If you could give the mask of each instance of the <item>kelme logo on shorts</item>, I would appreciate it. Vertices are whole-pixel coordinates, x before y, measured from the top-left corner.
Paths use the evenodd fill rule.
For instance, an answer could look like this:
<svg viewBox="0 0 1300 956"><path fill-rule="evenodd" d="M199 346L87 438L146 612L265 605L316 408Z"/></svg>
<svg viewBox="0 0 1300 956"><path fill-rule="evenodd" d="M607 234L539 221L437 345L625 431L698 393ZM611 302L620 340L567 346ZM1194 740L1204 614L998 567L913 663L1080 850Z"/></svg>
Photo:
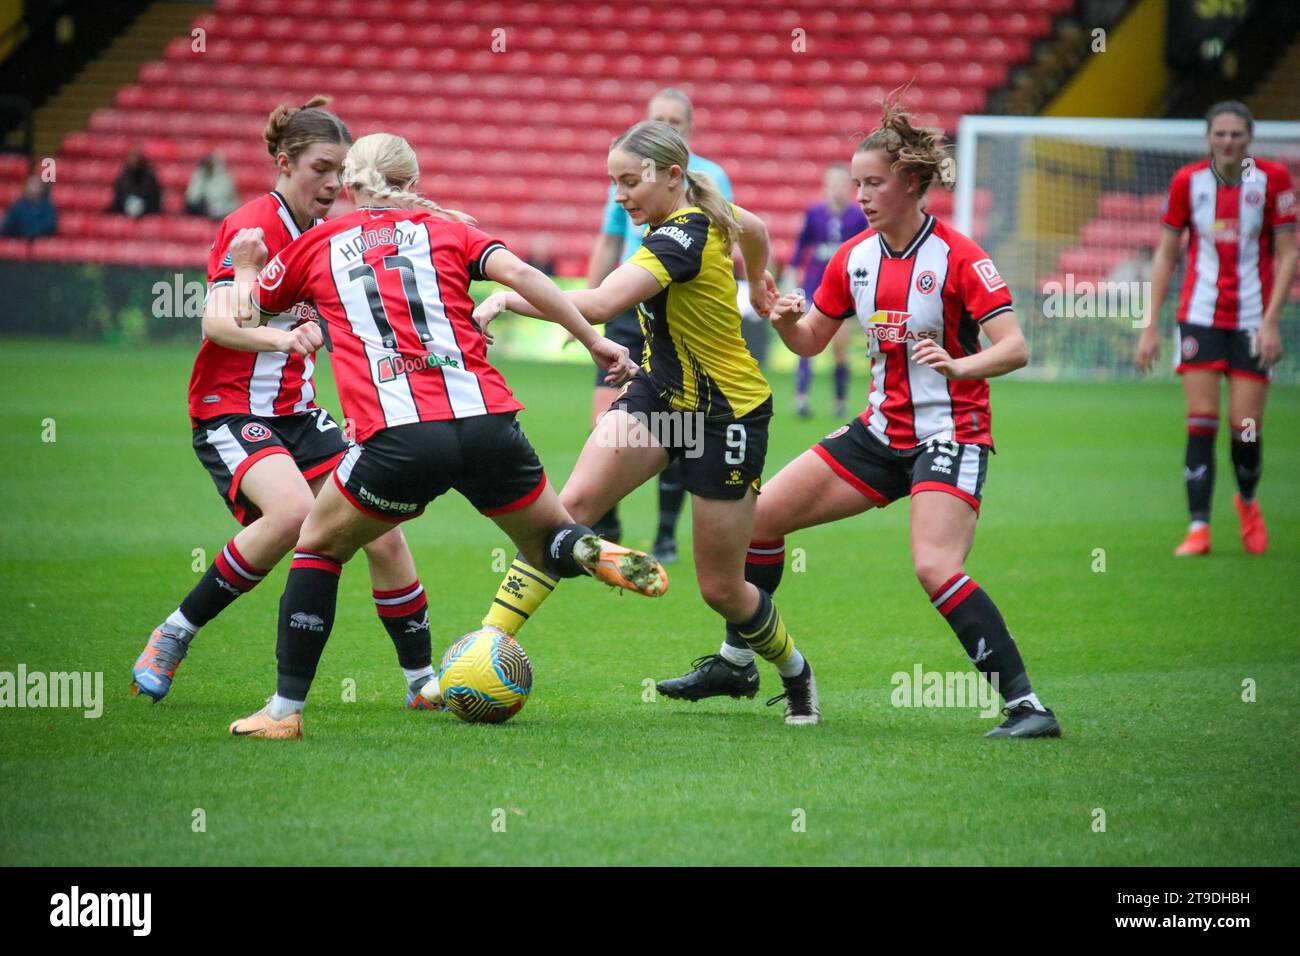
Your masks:
<svg viewBox="0 0 1300 956"><path fill-rule="evenodd" d="M390 356L382 358L377 364L378 382L383 383L392 381L401 375L439 367L461 368L456 359L431 353L420 357Z"/></svg>

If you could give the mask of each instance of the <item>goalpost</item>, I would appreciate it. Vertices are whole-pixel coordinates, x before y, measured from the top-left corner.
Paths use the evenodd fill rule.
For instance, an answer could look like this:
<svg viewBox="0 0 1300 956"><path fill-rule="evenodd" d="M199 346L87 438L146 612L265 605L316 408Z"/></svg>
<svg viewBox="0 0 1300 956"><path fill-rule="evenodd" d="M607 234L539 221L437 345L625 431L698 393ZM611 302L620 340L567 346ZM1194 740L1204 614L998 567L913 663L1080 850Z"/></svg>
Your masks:
<svg viewBox="0 0 1300 956"><path fill-rule="evenodd" d="M958 129L954 225L986 248L1011 288L1032 356L1030 372L1041 377L1116 377L1133 375L1132 357L1149 290L1150 261L1174 170L1207 155L1204 120L1112 119L982 116L962 116ZM1287 165L1294 181L1300 180L1300 122L1256 122L1252 155ZM1285 355L1274 373L1275 381L1300 382L1300 291L1293 287L1281 321ZM1161 330L1172 330L1185 263L1179 262L1161 316ZM1161 372L1169 375L1171 344L1162 348Z"/></svg>

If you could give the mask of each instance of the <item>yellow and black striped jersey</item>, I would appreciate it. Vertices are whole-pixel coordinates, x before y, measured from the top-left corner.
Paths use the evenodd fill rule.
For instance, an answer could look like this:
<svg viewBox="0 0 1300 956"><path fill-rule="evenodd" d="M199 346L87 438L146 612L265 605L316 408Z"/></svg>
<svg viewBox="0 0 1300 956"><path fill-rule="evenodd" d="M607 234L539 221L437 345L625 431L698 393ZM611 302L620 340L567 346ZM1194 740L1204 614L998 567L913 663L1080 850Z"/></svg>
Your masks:
<svg viewBox="0 0 1300 956"><path fill-rule="evenodd" d="M743 340L730 246L699 207L685 207L657 226L648 227L642 245L627 261L647 269L658 280L662 291L639 305L638 311L646 346L642 365L659 394L675 410L703 412L707 418L742 417L771 396L771 389Z"/></svg>

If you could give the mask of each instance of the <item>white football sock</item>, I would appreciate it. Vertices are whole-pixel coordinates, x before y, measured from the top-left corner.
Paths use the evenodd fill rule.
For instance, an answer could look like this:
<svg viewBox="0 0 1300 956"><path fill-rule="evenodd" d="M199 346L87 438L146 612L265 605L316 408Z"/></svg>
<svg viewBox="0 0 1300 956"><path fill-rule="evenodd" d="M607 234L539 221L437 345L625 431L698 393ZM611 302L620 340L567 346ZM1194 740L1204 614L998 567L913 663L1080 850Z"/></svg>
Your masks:
<svg viewBox="0 0 1300 956"><path fill-rule="evenodd" d="M189 621L179 608L167 617L165 623L181 628L189 632L191 636L196 635L200 628Z"/></svg>
<svg viewBox="0 0 1300 956"><path fill-rule="evenodd" d="M286 699L277 694L268 702L267 711L274 720L281 720L293 713L299 713L303 711L305 702Z"/></svg>
<svg viewBox="0 0 1300 956"><path fill-rule="evenodd" d="M1040 711L1044 711L1047 709L1040 702L1035 693L1032 692L1009 701L1006 704L1007 708L1013 708L1022 702L1027 701L1031 703L1034 708Z"/></svg>
<svg viewBox="0 0 1300 956"><path fill-rule="evenodd" d="M417 680L422 686L423 682L422 678L434 676L434 669L430 664L423 667L414 669L401 668L407 683L408 688L412 690L419 689L416 685Z"/></svg>
<svg viewBox="0 0 1300 956"><path fill-rule="evenodd" d="M1193 532L1205 527L1208 527L1208 521L1192 520L1189 525L1189 532Z"/></svg>
<svg viewBox="0 0 1300 956"><path fill-rule="evenodd" d="M752 648L738 648L724 641L718 655L731 664L738 667L746 667L754 661L756 655Z"/></svg>
<svg viewBox="0 0 1300 956"><path fill-rule="evenodd" d="M778 671L782 677L787 678L797 677L804 671L805 661L800 651L796 648L788 659L783 663L776 665Z"/></svg>

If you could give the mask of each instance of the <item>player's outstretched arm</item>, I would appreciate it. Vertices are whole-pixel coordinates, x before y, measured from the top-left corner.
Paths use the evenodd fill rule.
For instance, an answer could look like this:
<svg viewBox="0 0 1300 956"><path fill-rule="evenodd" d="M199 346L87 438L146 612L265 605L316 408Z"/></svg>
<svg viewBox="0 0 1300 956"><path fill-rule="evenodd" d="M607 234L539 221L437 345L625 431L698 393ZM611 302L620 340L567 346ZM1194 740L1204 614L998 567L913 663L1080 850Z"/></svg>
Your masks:
<svg viewBox="0 0 1300 956"><path fill-rule="evenodd" d="M637 367L631 360L627 349L605 338L591 325L575 302L573 294L566 295L551 279L502 247L488 258L484 271L488 278L514 289L509 293L494 293L474 310L473 317L486 330L487 324L504 309L557 323L588 349L597 363L609 373L607 384L620 384L635 374Z"/></svg>
<svg viewBox="0 0 1300 956"><path fill-rule="evenodd" d="M1140 372L1148 371L1159 354L1159 315L1167 295L1179 251L1180 233L1163 225L1152 262L1151 289L1144 318L1145 324L1139 338L1135 356L1135 364Z"/></svg>
<svg viewBox="0 0 1300 956"><path fill-rule="evenodd" d="M971 355L954 358L933 339L924 339L914 346L911 353L913 361L931 368L950 379L985 379L1000 376L1025 366L1029 359L1028 349L1014 314L1008 311L991 318L981 328L992 343L990 347Z"/></svg>
<svg viewBox="0 0 1300 956"><path fill-rule="evenodd" d="M595 288L562 292L547 277L538 273L551 290L579 311L584 323L604 323L658 293L661 289L658 281L648 270L628 262L618 267ZM559 322L558 314L540 308L541 303L529 300L522 288L510 286L518 291L493 293L474 311L474 318L482 325L485 321L490 321L503 311L510 311L522 315ZM505 249L489 258L487 272L490 278L494 278L492 267L494 262L505 255L516 258ZM502 278L502 284L511 285Z"/></svg>

